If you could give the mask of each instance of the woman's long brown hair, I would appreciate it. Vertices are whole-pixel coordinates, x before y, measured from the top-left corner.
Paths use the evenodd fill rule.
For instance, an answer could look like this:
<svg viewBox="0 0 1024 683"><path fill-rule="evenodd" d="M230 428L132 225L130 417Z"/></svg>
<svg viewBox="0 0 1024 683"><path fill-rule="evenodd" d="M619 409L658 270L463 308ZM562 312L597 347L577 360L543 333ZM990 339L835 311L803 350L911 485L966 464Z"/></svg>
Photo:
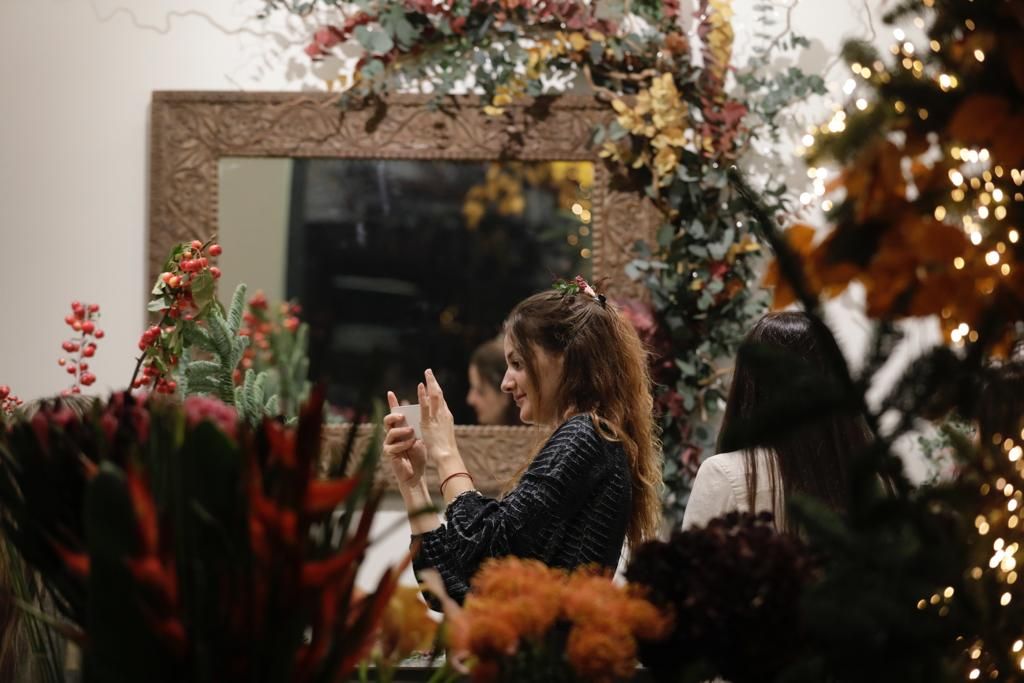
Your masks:
<svg viewBox="0 0 1024 683"><path fill-rule="evenodd" d="M632 505L627 535L630 546L634 548L642 542L656 537L661 517L662 453L653 417L652 389L647 353L635 330L610 301L598 300L588 294L566 295L553 291L531 296L516 306L508 317L506 331L512 345L522 357L530 380L537 386L536 348L561 357L563 373L550 412L564 419L574 414L590 414L603 438L622 443L631 469Z"/></svg>
<svg viewBox="0 0 1024 683"><path fill-rule="evenodd" d="M847 509L852 461L868 450L872 438L863 415L854 404L834 404L821 399L838 396L842 385L838 372L843 356L831 332L818 320L800 311L785 311L766 314L754 326L739 349L719 437L718 452L744 452L748 508L755 512L759 477L765 473L772 495L772 509L778 529L795 534L800 533L795 522L783 514L782 506L796 494L811 496L835 511ZM758 448L767 449L771 456L765 461L760 460ZM752 433L757 433L757 447L750 443ZM761 465L767 465L767 472L761 472Z"/></svg>

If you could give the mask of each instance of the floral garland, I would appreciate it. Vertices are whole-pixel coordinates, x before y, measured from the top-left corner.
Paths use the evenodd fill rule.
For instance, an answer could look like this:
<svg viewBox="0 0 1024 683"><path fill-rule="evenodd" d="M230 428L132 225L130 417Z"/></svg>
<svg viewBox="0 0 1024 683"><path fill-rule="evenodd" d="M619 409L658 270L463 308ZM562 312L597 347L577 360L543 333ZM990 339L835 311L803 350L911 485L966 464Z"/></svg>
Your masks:
<svg viewBox="0 0 1024 683"><path fill-rule="evenodd" d="M339 21L316 31L306 53L316 60L349 43L362 49L353 77L338 76L345 93L342 104L410 87L431 92L440 101L469 81L482 91L488 113L498 117L517 97L557 94L574 82L584 82L616 112L615 122L594 132L593 140L618 179L653 199L664 219L654 245L640 244L629 274L651 290L651 307L638 301L622 303L656 354L654 368L665 450L666 512L679 519L701 453L712 445L712 430L707 425L723 402L727 372L720 368L720 359L731 357L754 317L763 312L766 302L757 290L761 243L744 205L731 189L725 171L759 139L778 141L779 113L794 101L824 89L821 79L808 77L797 69L768 76L769 49L759 50L743 70L732 69L731 0L702 0L698 9L698 46L694 47L681 28L678 2L645 0L627 5L613 2L576 3L517 0L364 0L344 6L325 0L295 4L272 0L267 8L301 13L336 12ZM772 212L785 212L790 207L786 187L770 177L765 184L765 201ZM790 50L806 46L802 39L783 33L769 47ZM771 8L760 8L759 25L772 26Z"/></svg>

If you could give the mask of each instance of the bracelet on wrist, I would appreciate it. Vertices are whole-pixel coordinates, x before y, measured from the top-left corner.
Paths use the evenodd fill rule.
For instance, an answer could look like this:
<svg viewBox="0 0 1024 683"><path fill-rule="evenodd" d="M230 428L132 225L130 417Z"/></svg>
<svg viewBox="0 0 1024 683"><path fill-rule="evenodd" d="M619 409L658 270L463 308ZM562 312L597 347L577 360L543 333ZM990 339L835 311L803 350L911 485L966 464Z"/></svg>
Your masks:
<svg viewBox="0 0 1024 683"><path fill-rule="evenodd" d="M443 498L444 494L444 487L451 479L462 476L469 478L470 482L475 486L475 482L472 477L468 472L457 472L448 476L441 482L440 487L440 491Z"/></svg>

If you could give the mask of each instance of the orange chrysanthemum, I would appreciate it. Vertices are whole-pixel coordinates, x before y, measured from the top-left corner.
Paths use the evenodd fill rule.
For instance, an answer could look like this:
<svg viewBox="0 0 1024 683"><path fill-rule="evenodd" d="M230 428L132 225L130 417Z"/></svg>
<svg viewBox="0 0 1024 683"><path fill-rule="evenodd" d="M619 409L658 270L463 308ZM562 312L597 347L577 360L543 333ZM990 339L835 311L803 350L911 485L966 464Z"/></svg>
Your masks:
<svg viewBox="0 0 1024 683"><path fill-rule="evenodd" d="M593 623L587 626L576 626L571 630L566 649L567 658L575 671L583 680L603 683L629 678L635 672L636 642L626 625L609 619L603 624Z"/></svg>
<svg viewBox="0 0 1024 683"><path fill-rule="evenodd" d="M615 585L609 577L584 568L572 574L548 567L537 561L508 558L486 562L473 581L473 588L460 615L466 647L476 662L473 672L473 681L493 681L515 676L514 661L507 658L525 648L544 643L536 652L548 652L563 663L567 661L582 681L610 681L630 677L636 665L637 639L650 640L665 637L670 620L632 588ZM564 653L556 649L548 650L553 629L566 628L569 634Z"/></svg>

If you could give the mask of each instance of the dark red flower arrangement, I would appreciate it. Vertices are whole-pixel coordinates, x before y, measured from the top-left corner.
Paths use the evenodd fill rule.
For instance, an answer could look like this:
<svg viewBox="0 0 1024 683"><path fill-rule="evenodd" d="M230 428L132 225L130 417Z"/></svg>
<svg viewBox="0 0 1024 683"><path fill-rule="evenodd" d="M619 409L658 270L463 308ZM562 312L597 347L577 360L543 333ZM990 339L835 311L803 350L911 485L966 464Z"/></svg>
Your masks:
<svg viewBox="0 0 1024 683"><path fill-rule="evenodd" d="M369 492L376 459L368 457L354 477L319 481L314 474L321 449L323 391L316 390L293 427L268 419L255 429L238 420L233 409L212 398L189 397L182 404L153 393L145 400L124 391L79 412L57 400L43 405L31 420L18 421L0 435L0 520L5 535L29 565L40 572L66 624L64 631L84 644L84 668L98 679L170 683L184 680L326 682L343 681L371 647L373 634L403 567L387 570L374 593L362 597L355 589L356 574L368 544L377 497Z"/></svg>

